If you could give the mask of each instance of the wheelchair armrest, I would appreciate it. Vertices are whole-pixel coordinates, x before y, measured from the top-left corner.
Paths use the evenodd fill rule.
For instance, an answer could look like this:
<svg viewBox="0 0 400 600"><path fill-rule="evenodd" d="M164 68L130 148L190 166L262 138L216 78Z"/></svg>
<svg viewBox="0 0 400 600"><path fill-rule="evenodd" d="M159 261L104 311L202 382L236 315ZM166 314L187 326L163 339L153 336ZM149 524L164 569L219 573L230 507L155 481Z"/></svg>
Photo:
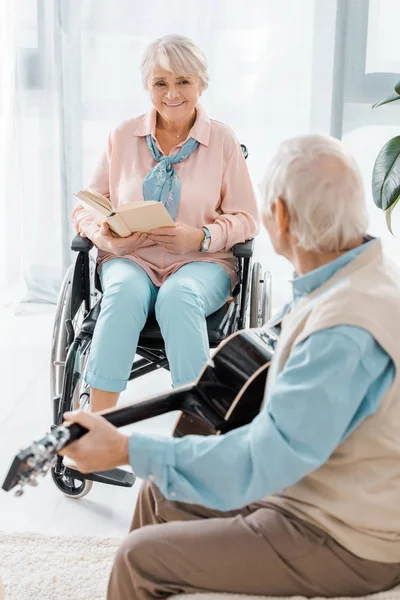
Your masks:
<svg viewBox="0 0 400 600"><path fill-rule="evenodd" d="M254 244L254 238L243 243L239 243L235 244L232 248L234 256L240 258L251 258L253 254Z"/></svg>
<svg viewBox="0 0 400 600"><path fill-rule="evenodd" d="M93 246L93 242L88 238L84 238L79 235L81 234L77 234L72 241L71 246L71 250L77 252L81 251L85 252L89 252Z"/></svg>

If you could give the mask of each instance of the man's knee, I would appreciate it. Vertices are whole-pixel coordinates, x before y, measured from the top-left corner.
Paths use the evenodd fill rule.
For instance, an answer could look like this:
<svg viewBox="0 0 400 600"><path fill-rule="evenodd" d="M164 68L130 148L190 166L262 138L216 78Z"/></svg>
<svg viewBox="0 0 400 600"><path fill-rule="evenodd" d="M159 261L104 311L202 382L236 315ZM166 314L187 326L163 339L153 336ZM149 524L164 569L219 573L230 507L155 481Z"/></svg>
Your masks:
<svg viewBox="0 0 400 600"><path fill-rule="evenodd" d="M114 558L114 562L116 566L135 570L137 563L136 558L140 561L141 553L141 546L144 545L145 537L142 533L144 528L131 532L124 540L118 549Z"/></svg>
<svg viewBox="0 0 400 600"><path fill-rule="evenodd" d="M130 579L134 580L139 577L142 579L151 575L155 567L155 560L157 556L157 530L160 525L148 525L131 532L123 542L119 548L114 558L114 566L120 574L124 573L129 574Z"/></svg>

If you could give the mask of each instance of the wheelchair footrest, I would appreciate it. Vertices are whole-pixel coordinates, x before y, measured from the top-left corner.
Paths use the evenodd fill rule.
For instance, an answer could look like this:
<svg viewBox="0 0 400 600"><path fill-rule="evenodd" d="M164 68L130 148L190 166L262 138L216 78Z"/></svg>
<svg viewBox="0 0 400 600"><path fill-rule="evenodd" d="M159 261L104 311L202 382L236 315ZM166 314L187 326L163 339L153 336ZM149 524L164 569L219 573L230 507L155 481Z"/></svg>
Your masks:
<svg viewBox="0 0 400 600"><path fill-rule="evenodd" d="M96 482L123 487L132 487L137 477L131 472L117 468L105 471L81 474L78 470L67 468L64 474Z"/></svg>

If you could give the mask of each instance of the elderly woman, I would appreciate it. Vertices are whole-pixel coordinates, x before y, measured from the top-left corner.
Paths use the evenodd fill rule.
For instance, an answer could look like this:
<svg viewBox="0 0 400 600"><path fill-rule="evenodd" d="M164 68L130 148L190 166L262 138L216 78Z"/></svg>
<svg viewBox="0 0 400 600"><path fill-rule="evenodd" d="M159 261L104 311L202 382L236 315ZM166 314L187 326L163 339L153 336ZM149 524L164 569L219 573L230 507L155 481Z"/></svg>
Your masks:
<svg viewBox="0 0 400 600"><path fill-rule="evenodd" d="M114 206L134 201L161 200L176 223L176 227L156 229L147 234L136 233L126 238L115 238L105 225L100 228L80 204L74 208L73 221L78 231L92 240L97 247L103 296L101 312L95 328L88 367L85 378L91 389L91 410L95 412L115 405L120 392L126 387L141 331L150 312L154 311L163 336L174 387L195 380L209 356L206 317L219 309L227 300L236 281L236 262L231 251L233 245L253 237L257 233L258 221L256 200L240 145L231 129L222 123L210 119L198 102L208 83L207 65L203 53L191 40L181 36L169 35L156 40L146 49L142 62L143 83L153 105L148 113L122 123L110 134L108 144L89 186L108 197Z"/></svg>

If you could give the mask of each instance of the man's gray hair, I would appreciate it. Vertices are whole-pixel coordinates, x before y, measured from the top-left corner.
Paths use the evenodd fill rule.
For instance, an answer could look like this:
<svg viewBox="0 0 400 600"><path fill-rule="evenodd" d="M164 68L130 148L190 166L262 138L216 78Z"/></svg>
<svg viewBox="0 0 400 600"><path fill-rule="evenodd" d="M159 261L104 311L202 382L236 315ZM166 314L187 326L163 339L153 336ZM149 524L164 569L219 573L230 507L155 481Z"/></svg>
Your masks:
<svg viewBox="0 0 400 600"><path fill-rule="evenodd" d="M272 214L272 208L279 197L285 202L290 216L290 232L298 239L298 245L307 250L326 252L340 251L350 247L352 243L367 233L368 221L362 179L357 165L342 143L333 137L318 135L303 135L286 140L279 147L269 165L262 184L264 211L268 214Z"/></svg>
<svg viewBox="0 0 400 600"><path fill-rule="evenodd" d="M208 82L209 78L207 61L203 53L193 41L184 36L172 34L158 38L147 47L144 53L141 64L142 80L146 90L149 86L149 81L156 67L159 66L173 73L178 76L195 76L199 78L202 84L202 92L208 87Z"/></svg>

